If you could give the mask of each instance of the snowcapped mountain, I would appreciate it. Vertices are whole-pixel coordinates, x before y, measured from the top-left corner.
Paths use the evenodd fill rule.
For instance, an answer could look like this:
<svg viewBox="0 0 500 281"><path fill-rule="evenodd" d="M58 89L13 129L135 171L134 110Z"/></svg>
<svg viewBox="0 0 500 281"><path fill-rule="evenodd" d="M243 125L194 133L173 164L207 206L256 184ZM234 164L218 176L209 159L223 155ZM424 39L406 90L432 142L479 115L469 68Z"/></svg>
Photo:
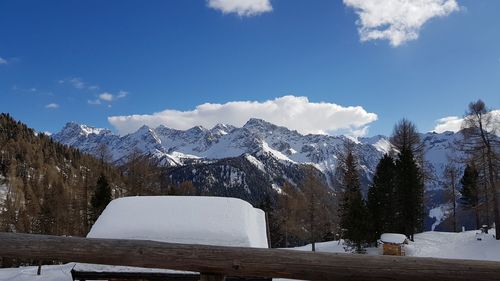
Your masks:
<svg viewBox="0 0 500 281"><path fill-rule="evenodd" d="M250 119L243 127L239 128L229 125L219 124L210 129L197 126L187 130L178 130L161 126L154 128L143 126L135 132L124 136L119 136L106 129L101 129L73 123L69 123L58 133L52 136L53 140L75 147L90 154L99 155L101 150L106 147L115 163L124 163L129 155L137 152L157 158L161 164L172 169L171 177L180 181L188 179L202 186L219 186L218 194L228 196L238 193L238 197L255 202L264 194L272 190L279 191L279 187L285 180L295 183L302 177L301 164L311 164L323 174L325 182L335 189L335 172L339 156L344 148L345 136L303 135L295 131L258 119ZM431 173L425 187L430 199L427 203L428 210L442 205L443 171L448 159L458 155L453 148L453 143L461 138L460 134L450 132L440 133L426 133L421 136L425 146L426 171ZM367 138L360 138L355 141L355 148L360 164L363 189L366 190L380 158L390 150L390 143L387 137L381 135ZM251 189L263 184L268 186L259 191Z"/></svg>
<svg viewBox="0 0 500 281"><path fill-rule="evenodd" d="M108 149L114 162L122 163L126 161L127 157L134 152L138 152L158 158L164 166L181 166L192 160L216 160L248 154L258 158L262 154L270 155L279 161L294 164L311 164L324 173L329 181L335 171L338 156L342 151L346 137L342 136L312 135L302 135L295 131L257 119L250 119L241 129L229 125L219 124L209 130L200 126L185 130L178 130L160 126L156 128L142 127L135 132L124 136L116 136L106 129L99 129L73 123L69 123L58 133L52 136L54 140L75 147L90 154L99 155L99 151L104 145ZM358 153L364 177L370 178L379 159L388 148L388 141L380 135L378 139L370 138L356 143L355 148ZM262 166L256 162L257 167Z"/></svg>
<svg viewBox="0 0 500 281"><path fill-rule="evenodd" d="M104 145L108 149L113 161L119 163L125 162L128 156L135 152L139 152L160 159L162 164L166 166L181 166L191 160L215 160L239 156L245 154L256 156L267 154L280 161L297 164L311 164L327 175L334 173L337 165L337 158L343 149L346 136L308 135L302 135L295 131L258 119L250 119L241 129L230 125L219 124L210 129L197 126L187 130L178 130L161 126L154 128L143 126L133 133L123 136L112 134L110 130L91 127L74 123L68 123L59 133L52 135L53 139L64 144L76 147L83 151L97 156ZM426 151L425 157L436 176L440 177L449 157L455 156L456 152L452 149L453 143L459 139L462 135L451 132L439 133L427 133L422 135ZM361 167L365 175L370 178L381 156L390 150L390 143L387 137L379 135L369 138L360 138L356 141L355 148L360 160Z"/></svg>

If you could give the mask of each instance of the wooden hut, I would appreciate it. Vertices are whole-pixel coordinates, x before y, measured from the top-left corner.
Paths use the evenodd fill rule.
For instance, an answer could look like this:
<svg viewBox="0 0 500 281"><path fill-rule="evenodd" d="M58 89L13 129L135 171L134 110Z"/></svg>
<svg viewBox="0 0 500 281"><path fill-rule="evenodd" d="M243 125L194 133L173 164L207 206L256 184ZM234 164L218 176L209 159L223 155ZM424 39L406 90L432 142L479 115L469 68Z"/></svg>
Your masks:
<svg viewBox="0 0 500 281"><path fill-rule="evenodd" d="M404 245L408 243L407 237L405 235L396 233L385 233L381 235L380 241L382 242L383 246L383 255L405 256Z"/></svg>

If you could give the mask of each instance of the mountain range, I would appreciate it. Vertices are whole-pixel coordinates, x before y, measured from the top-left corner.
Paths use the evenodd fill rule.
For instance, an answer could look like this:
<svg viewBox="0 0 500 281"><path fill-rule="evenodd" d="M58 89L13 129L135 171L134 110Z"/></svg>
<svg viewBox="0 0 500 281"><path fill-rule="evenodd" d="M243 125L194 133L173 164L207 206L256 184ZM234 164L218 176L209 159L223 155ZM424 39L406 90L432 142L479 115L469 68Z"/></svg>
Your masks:
<svg viewBox="0 0 500 281"><path fill-rule="evenodd" d="M132 154L139 153L156 158L160 164L173 170L169 177L177 181L190 180L200 188L216 189L215 194L240 197L254 203L259 201L266 192L280 192L280 187L285 180L294 184L302 177L301 166L308 164L312 165L323 175L325 181L333 190L337 190L335 171L346 140L351 139L355 144L354 148L359 160L362 184L365 194L380 158L392 149L388 137L379 135L373 137L353 139L345 136L335 136L310 134L304 135L284 127L275 125L260 119L250 119L243 127L236 127L225 124L219 124L209 129L199 126L186 130L179 130L161 126L154 128L143 126L133 133L122 136L113 133L109 130L75 123L67 123L63 129L52 136L54 140L97 156L105 149L111 161L118 164L125 163ZM443 171L448 160L459 157L461 153L453 149L453 144L463 136L459 133L448 132L440 133L429 132L421 135L425 149L425 169L428 179L426 183L426 211L433 216L426 219L426 228L436 227L446 216L448 203L443 197Z"/></svg>

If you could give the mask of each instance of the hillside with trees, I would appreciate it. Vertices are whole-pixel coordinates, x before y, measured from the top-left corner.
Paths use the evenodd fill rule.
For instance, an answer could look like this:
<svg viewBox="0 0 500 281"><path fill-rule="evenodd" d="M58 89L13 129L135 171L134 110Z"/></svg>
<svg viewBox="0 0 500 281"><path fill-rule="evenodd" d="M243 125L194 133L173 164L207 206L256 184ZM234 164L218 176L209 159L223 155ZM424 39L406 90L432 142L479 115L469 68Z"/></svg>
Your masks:
<svg viewBox="0 0 500 281"><path fill-rule="evenodd" d="M87 154L82 153L78 150L58 143L45 134L39 134L20 122L15 121L9 114L0 114L0 186L2 190L0 201L0 230L4 231L82 236L86 235L92 222L111 198L121 196L124 191L120 174L118 170L105 162ZM101 196L103 191L108 194L105 199ZM102 202L98 206L92 203L98 201Z"/></svg>

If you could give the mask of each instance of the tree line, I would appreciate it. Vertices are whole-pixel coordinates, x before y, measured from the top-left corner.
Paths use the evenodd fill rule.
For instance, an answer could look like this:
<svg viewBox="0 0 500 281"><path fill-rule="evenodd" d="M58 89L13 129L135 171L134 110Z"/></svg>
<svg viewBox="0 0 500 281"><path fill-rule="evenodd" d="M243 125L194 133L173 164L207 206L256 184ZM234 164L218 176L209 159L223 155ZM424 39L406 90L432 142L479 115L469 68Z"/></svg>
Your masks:
<svg viewBox="0 0 500 281"><path fill-rule="evenodd" d="M325 197L325 188L312 189L318 184L308 180L298 189L287 183L282 188L275 211L280 227L273 233L282 239L277 241L278 246L287 247L291 243L310 242L314 251L316 241L323 241L335 239L344 239L348 248L353 251L362 252L364 247L376 243L382 233L402 233L412 240L415 233L423 231L424 215L424 191L425 181L432 177L426 169L424 155L424 146L415 125L407 119L402 119L394 127L390 140L392 148L390 152L382 157L377 166L366 197L362 195L359 171L359 167L354 144L347 139L343 153L339 158L337 174L341 192L333 195L332 200L317 200ZM499 148L498 130L500 125L483 102L480 100L470 103L461 128L462 139L455 146L466 158L454 159L444 168L443 183L452 207L451 219L454 231L458 231L457 222L457 208L474 211L475 215L475 225L477 229L483 224L490 226L492 221L499 225L500 188L498 184ZM456 161L464 165L464 169L457 168ZM496 237L500 238L498 227Z"/></svg>

